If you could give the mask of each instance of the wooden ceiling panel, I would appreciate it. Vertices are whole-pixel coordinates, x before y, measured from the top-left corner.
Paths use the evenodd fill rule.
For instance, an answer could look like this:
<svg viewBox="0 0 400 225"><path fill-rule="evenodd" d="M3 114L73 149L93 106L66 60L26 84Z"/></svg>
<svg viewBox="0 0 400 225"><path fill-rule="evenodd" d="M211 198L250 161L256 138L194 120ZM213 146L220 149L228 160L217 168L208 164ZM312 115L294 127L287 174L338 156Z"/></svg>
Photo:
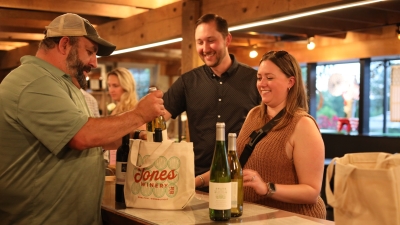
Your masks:
<svg viewBox="0 0 400 225"><path fill-rule="evenodd" d="M112 4L124 6L128 6L145 9L153 9L157 8L176 2L181 1L179 0L81 0L86 2L101 3Z"/></svg>
<svg viewBox="0 0 400 225"><path fill-rule="evenodd" d="M44 29L55 17L67 12L76 13L87 19L95 26L102 37L116 44L118 49L133 47L180 36L185 28L182 25L182 11L187 0L66 0L62 1L48 0L37 0L33 1L21 0L0 0L0 41L35 42L42 38ZM344 38L349 31L363 32L370 35L375 35L382 32L381 28L390 25L400 24L400 0L385 1L343 10L329 12L298 19L232 32L233 39L230 47L247 47L249 43L261 46L269 46L274 43L290 42L304 40L309 36L324 36L340 38ZM312 9L318 9L322 7L361 1L362 0L299 0L293 1L271 0L229 0L224 1L202 0L201 13L216 13L227 19L230 25L235 25L279 17ZM178 43L171 47L161 47L142 54L131 54L138 58L166 55L169 57L176 52L170 49L180 49L182 44Z"/></svg>
<svg viewBox="0 0 400 225"><path fill-rule="evenodd" d="M23 0L0 0L0 5L5 8L23 9L30 10L46 11L63 13L72 12L79 14L84 14L100 16L116 18L124 18L141 13L147 11L147 9L142 9L131 6L123 6L119 5L95 2L80 1L68 0L57 1L51 0L29 1Z"/></svg>

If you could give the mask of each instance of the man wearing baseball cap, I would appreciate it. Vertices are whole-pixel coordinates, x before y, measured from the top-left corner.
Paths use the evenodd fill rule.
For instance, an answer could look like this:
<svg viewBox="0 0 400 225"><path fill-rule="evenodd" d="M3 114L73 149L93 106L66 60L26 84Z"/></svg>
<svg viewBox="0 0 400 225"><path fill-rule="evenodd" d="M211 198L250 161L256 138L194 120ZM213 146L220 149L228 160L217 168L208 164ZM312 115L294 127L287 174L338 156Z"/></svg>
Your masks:
<svg viewBox="0 0 400 225"><path fill-rule="evenodd" d="M161 91L154 92L144 97L133 110L114 116L99 118L92 118L80 88L86 85L85 73L98 66L96 55L105 56L109 55L115 50L116 46L101 38L89 21L75 14L68 13L55 18L46 28L45 35L35 56L22 56L20 65L6 76L0 85L0 210L1 224L80 224L102 224L100 212L105 169L101 146L106 149L117 148L125 134L134 132L138 127L164 113L164 109Z"/></svg>

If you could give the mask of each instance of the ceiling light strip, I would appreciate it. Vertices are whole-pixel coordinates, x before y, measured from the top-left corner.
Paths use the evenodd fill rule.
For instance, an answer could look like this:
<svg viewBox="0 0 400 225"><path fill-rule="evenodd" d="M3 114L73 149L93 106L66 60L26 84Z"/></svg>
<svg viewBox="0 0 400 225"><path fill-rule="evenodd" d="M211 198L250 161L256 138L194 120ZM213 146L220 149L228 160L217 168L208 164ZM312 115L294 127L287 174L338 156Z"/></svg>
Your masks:
<svg viewBox="0 0 400 225"><path fill-rule="evenodd" d="M295 14L287 16L279 17L271 19L240 25L231 27L227 30L232 31L233 31L245 29L258 26L276 23L280 22L308 16L323 13L342 9L347 8L364 5L373 3L385 1L386 0L368 0L364 1L358 2L331 7L326 8L322 9L309 11L302 13Z"/></svg>
<svg viewBox="0 0 400 225"><path fill-rule="evenodd" d="M124 49L114 51L111 55L121 54L124 53L136 51L145 49L160 46L170 44L178 42L180 42L184 39L180 38L174 38L176 39L172 39L164 41L154 43L140 46Z"/></svg>

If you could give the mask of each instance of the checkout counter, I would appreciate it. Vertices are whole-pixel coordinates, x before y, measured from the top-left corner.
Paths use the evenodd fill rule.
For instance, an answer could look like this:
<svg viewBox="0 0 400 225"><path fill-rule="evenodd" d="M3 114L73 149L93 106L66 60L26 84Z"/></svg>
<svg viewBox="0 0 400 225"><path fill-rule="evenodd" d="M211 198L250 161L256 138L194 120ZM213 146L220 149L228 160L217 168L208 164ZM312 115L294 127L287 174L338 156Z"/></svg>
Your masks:
<svg viewBox="0 0 400 225"><path fill-rule="evenodd" d="M115 177L109 175L106 179L102 204L102 211L103 225L151 225L155 224L168 225L172 225L225 224L234 224L239 223L247 225L256 225L260 224L277 225L284 225L288 224L295 225L317 225L319 224L332 225L336 224L333 221L323 220L272 208L251 203L245 202L243 206L243 215L240 217L232 217L228 222L217 222L209 219L208 198L208 193L196 192L196 194L187 207L182 210L158 210L131 208L125 208L124 204L115 202Z"/></svg>

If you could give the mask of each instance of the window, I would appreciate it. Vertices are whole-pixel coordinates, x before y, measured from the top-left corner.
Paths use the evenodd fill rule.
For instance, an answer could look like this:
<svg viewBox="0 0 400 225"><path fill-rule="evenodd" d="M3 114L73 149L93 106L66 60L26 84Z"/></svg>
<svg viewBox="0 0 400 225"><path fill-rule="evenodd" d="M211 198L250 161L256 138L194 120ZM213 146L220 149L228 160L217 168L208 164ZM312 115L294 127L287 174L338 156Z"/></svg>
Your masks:
<svg viewBox="0 0 400 225"><path fill-rule="evenodd" d="M148 90L150 86L150 81L151 73L149 68L129 68L129 70L132 74L136 83L137 92L138 96L138 99L140 99L147 94L148 94Z"/></svg>
<svg viewBox="0 0 400 225"><path fill-rule="evenodd" d="M332 64L318 65L316 69L317 76L316 80L317 96L317 114L316 119L322 132L331 133L337 133L339 119L349 119L352 129L350 134L354 135L358 134L357 129L359 113L359 95L360 73L360 63L339 63L337 64ZM400 136L400 122L390 121L390 90L392 65L400 65L400 60L380 60L378 61L371 61L370 68L370 93L369 97L370 105L369 112L370 116L369 121L369 135ZM344 128L340 133L348 133Z"/></svg>
<svg viewBox="0 0 400 225"><path fill-rule="evenodd" d="M383 60L379 61L375 61L371 62L371 75L370 104L370 135L400 136L400 122L395 122L390 120L390 107L389 103L391 98L390 94L391 74L393 65L400 65L400 60ZM386 85L384 84L386 79Z"/></svg>
<svg viewBox="0 0 400 225"><path fill-rule="evenodd" d="M316 85L318 102L317 115L316 119L322 132L337 132L337 125L340 118L347 118L357 122L358 114L359 84L360 80L360 63L342 63L340 64L334 64L318 65L316 68ZM356 132L358 126L354 125L353 126L352 132ZM353 124L357 124L356 122L352 122Z"/></svg>
<svg viewBox="0 0 400 225"><path fill-rule="evenodd" d="M118 63L118 66L127 68L132 74L135 80L136 84L136 88L138 96L138 99L140 99L147 94L149 90L148 90L150 86L154 86L156 82L158 75L158 69L157 65L150 64L128 63Z"/></svg>

